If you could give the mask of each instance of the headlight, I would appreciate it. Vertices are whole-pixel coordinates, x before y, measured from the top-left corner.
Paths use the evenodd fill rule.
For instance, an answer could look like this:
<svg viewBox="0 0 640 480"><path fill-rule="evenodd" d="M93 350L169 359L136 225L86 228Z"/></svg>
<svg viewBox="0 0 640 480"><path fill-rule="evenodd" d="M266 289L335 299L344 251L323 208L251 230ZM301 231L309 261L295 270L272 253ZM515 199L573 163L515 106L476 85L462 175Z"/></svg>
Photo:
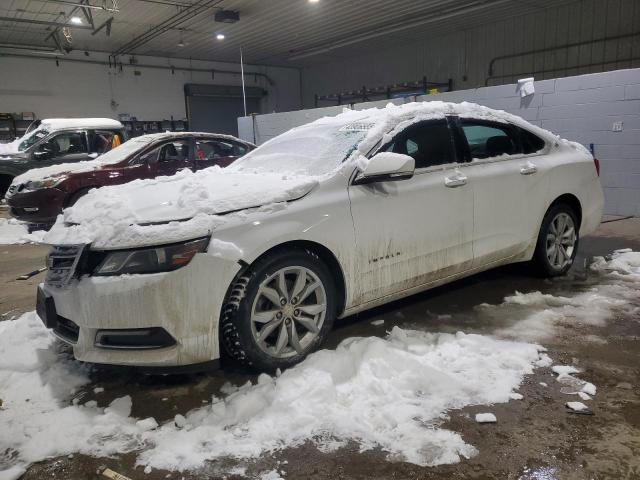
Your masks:
<svg viewBox="0 0 640 480"><path fill-rule="evenodd" d="M205 251L209 243L209 237L205 237L178 244L131 250L126 250L106 252L106 256L94 271L94 275L146 274L172 271L187 265L196 254Z"/></svg>
<svg viewBox="0 0 640 480"><path fill-rule="evenodd" d="M65 179L65 177L56 177L54 178L49 178L42 180L35 180L29 181L24 184L24 189L31 191L40 189L47 188L55 187Z"/></svg>

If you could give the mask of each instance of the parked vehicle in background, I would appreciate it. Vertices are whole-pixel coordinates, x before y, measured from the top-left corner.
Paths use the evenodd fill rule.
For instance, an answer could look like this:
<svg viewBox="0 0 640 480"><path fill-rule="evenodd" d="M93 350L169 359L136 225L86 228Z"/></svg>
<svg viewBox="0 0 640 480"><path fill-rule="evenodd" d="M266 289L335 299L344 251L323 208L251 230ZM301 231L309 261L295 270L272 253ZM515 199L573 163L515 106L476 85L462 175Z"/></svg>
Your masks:
<svg viewBox="0 0 640 480"><path fill-rule="evenodd" d="M125 127L118 121L106 118L60 118L60 119L43 119L38 126L20 138L8 144L0 144L0 200L4 197L14 178L32 169L63 163L78 162L94 159L118 146L126 140Z"/></svg>
<svg viewBox="0 0 640 480"><path fill-rule="evenodd" d="M53 245L46 280L39 288L37 312L48 327L72 346L76 358L83 361L142 366L176 366L218 360L222 348L233 361L262 370L292 366L322 344L335 320L488 269L515 262L530 262L536 271L547 276L565 275L575 259L580 236L594 231L600 223L604 200L595 159L585 147L558 137L515 116L469 103L427 102L348 112L294 129L267 142L226 169L217 169L96 190L67 210L44 239Z"/></svg>
<svg viewBox="0 0 640 480"><path fill-rule="evenodd" d="M254 149L254 145L231 136L203 133L177 133L169 132L136 137L92 161L64 164L32 170L15 178L6 195L11 215L20 220L39 226L51 226L63 209L74 204L91 189L109 185L116 185L136 180L172 175L183 169L198 170L216 165L226 167L237 158Z"/></svg>

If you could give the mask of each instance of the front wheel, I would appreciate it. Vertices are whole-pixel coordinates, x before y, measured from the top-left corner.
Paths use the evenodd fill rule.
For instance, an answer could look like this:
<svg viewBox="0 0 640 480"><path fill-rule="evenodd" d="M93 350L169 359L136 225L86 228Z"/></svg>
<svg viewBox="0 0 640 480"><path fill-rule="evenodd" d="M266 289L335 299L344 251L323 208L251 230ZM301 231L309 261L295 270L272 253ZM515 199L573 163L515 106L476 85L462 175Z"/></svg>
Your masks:
<svg viewBox="0 0 640 480"><path fill-rule="evenodd" d="M233 285L223 308L221 319L221 342L229 356L237 363L260 370L272 370L289 367L299 362L321 345L331 328L336 315L336 298L334 281L328 268L312 251L297 250L283 251L271 254L252 265Z"/></svg>
<svg viewBox="0 0 640 480"><path fill-rule="evenodd" d="M551 207L544 217L538 239L533 259L533 265L543 276L558 276L566 274L573 264L577 251L579 240L578 224L575 212L569 205L559 204Z"/></svg>

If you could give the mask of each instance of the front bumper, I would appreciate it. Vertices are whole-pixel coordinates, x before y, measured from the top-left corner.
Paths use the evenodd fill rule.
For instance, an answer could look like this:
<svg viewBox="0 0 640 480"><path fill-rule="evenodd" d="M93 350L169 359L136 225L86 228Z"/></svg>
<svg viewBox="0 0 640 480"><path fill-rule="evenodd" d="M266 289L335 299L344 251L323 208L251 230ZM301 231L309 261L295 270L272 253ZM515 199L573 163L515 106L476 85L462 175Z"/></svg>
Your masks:
<svg viewBox="0 0 640 480"><path fill-rule="evenodd" d="M67 193L56 188L47 188L33 191L14 193L7 197L7 202L10 208L11 215L19 220L30 223L39 224L51 224L55 223L57 216L62 212Z"/></svg>
<svg viewBox="0 0 640 480"><path fill-rule="evenodd" d="M214 361L220 357L218 334L219 317L227 290L240 268L237 262L205 254L196 255L188 265L173 272L144 275L127 275L115 277L96 277L86 276L79 280L75 280L67 287L56 287L44 284L39 285L39 295L50 297L58 319L62 319L62 328L57 328L53 323L49 325L60 339L72 345L75 359L93 363L147 367L171 367L197 364ZM123 331L128 332L134 329L163 329L175 342L171 345L158 348L106 348L101 345L99 333ZM69 334L77 326L77 335Z"/></svg>

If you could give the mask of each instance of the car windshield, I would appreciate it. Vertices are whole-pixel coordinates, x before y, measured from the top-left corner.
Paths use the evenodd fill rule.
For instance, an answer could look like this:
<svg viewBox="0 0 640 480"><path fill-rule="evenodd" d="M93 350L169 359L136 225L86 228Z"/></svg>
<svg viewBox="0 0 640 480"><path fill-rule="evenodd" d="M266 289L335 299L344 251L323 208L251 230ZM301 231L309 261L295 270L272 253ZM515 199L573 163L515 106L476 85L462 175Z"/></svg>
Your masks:
<svg viewBox="0 0 640 480"><path fill-rule="evenodd" d="M231 165L228 169L240 171L247 170L252 170L260 172L272 172L314 176L330 172L346 159L364 138L371 125L367 124L355 124L339 125L333 124L314 124L293 129L267 142Z"/></svg>
<svg viewBox="0 0 640 480"><path fill-rule="evenodd" d="M37 129L30 133L26 135L19 145L18 148L19 151L24 151L48 135L50 131L43 129Z"/></svg>
<svg viewBox="0 0 640 480"><path fill-rule="evenodd" d="M103 164L115 164L121 162L132 154L142 149L154 140L154 138L142 136L144 137L136 137L127 141L105 153L99 157L99 162Z"/></svg>

